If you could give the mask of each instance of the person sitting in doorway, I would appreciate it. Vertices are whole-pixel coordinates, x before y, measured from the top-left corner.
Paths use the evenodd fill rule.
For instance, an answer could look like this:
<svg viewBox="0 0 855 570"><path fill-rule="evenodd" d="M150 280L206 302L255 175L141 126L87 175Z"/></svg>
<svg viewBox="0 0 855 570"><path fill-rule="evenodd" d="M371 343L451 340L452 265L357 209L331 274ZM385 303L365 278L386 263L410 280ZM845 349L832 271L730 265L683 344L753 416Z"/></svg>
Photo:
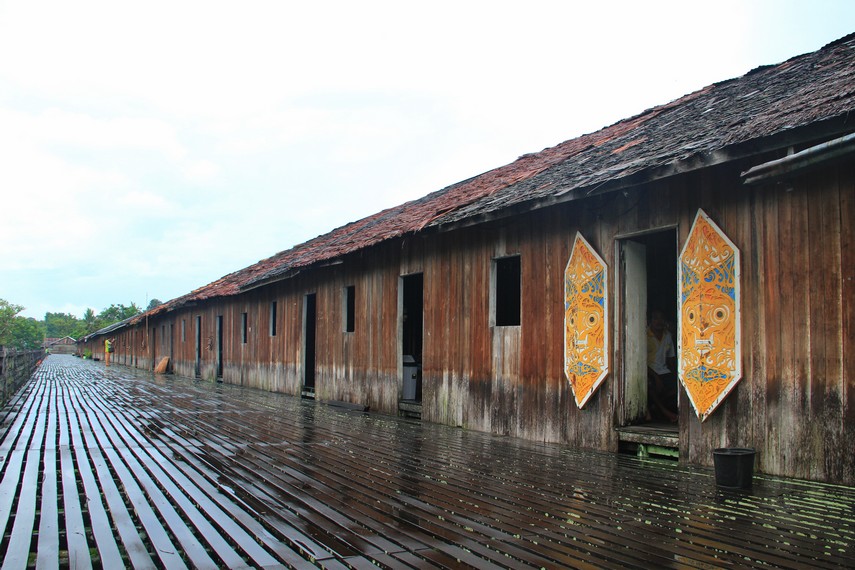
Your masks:
<svg viewBox="0 0 855 570"><path fill-rule="evenodd" d="M648 409L647 416L648 421L656 419L673 423L678 421L677 406L677 388L676 375L673 371L676 367L676 355L673 339L670 332L667 328L664 315L661 310L655 309L650 312L647 334Z"/></svg>

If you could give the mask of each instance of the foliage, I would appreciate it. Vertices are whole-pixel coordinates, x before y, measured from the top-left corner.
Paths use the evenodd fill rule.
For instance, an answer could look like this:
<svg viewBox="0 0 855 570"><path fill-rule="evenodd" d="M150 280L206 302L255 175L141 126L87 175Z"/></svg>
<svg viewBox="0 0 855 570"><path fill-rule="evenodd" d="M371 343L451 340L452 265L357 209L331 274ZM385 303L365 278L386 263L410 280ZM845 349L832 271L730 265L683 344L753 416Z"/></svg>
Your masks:
<svg viewBox="0 0 855 570"><path fill-rule="evenodd" d="M11 339L9 346L22 350L35 350L41 347L45 337L44 332L44 326L42 322L32 318L17 316L14 320L12 328Z"/></svg>
<svg viewBox="0 0 855 570"><path fill-rule="evenodd" d="M77 339L81 338L98 330L141 313L141 309L134 302L129 305L113 304L96 315L93 309L87 308L80 320L76 316L65 313L45 313L45 324L46 336L50 338L61 338L67 336Z"/></svg>
<svg viewBox="0 0 855 570"><path fill-rule="evenodd" d="M76 339L78 320L76 316L66 313L56 313L46 312L44 321L46 338L62 338L68 335Z"/></svg>
<svg viewBox="0 0 855 570"><path fill-rule="evenodd" d="M112 304L97 315L92 308L87 308L81 319L69 313L47 312L43 321L23 317L18 315L25 308L0 298L0 345L23 349L35 349L41 346L45 338L62 338L67 336L78 339L115 323L140 314L142 310L133 302L128 305ZM151 303L161 304L156 298Z"/></svg>
<svg viewBox="0 0 855 570"><path fill-rule="evenodd" d="M32 318L21 317L18 313L24 310L23 306L10 303L0 298L0 344L12 348L18 349L33 350L41 347L44 337L44 324Z"/></svg>
<svg viewBox="0 0 855 570"><path fill-rule="evenodd" d="M92 308L87 308L84 313L82 321L79 325L83 333L81 336L85 336L94 332L99 328L97 316Z"/></svg>
<svg viewBox="0 0 855 570"><path fill-rule="evenodd" d="M142 311L135 303L131 303L129 306L112 304L101 312L97 318L101 323L99 329L109 325L129 318L141 313Z"/></svg>
<svg viewBox="0 0 855 570"><path fill-rule="evenodd" d="M10 343L13 326L15 319L20 312L25 309L24 307L10 303L3 299L0 299L0 345L4 345Z"/></svg>
<svg viewBox="0 0 855 570"><path fill-rule="evenodd" d="M147 311L155 308L163 304L159 299L155 298L153 298L149 303L146 309Z"/></svg>

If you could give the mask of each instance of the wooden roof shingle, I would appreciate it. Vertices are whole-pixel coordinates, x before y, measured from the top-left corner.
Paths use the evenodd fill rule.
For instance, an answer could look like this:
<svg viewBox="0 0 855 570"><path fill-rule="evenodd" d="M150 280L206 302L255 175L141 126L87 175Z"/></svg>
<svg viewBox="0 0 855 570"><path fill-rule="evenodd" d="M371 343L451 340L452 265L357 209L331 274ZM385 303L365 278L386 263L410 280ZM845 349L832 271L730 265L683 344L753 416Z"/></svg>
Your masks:
<svg viewBox="0 0 855 570"><path fill-rule="evenodd" d="M760 67L738 78L717 83L599 130L534 153L521 156L518 160L414 200L343 226L228 275L150 311L149 315L171 310L193 301L233 295L289 276L311 266L327 263L340 257L404 235L461 224L472 223L521 207L536 207L598 192L644 178L653 179L726 161L787 143L789 132L807 141L807 127L824 123L832 123L826 132L855 132L855 117L847 119L855 109L855 33L836 41L815 52L792 58L780 64Z"/></svg>

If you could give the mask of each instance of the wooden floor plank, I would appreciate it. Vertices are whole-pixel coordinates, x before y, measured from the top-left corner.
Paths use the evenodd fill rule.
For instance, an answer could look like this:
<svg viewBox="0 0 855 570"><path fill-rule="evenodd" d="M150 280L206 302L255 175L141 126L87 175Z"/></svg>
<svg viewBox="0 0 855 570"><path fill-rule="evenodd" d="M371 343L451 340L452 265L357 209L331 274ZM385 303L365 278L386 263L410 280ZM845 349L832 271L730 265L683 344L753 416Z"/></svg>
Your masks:
<svg viewBox="0 0 855 570"><path fill-rule="evenodd" d="M129 430L130 423L119 419L120 414L111 415L104 413L101 417L111 425L112 433L121 439L123 446L127 446L127 453L133 453L136 464L146 469L157 483L169 496L172 503L181 508L184 514L195 527L198 535L203 537L220 558L223 564L229 567L239 567L248 564L242 557L229 543L234 542L241 545L255 564L266 567L274 565L278 562L256 543L254 539L220 509L171 462L164 457L155 446L149 445L136 430ZM96 403L94 397L86 401L91 410ZM216 522L219 528L215 528L211 522ZM116 439L110 436L115 444Z"/></svg>
<svg viewBox="0 0 855 570"><path fill-rule="evenodd" d="M577 451L558 445L522 441L364 413L237 387L152 375L66 357L49 357L6 409L0 425L0 521L5 531L2 558L22 568L36 543L38 567L65 565L60 550L67 548L69 567L186 567L457 568L463 567L696 568L743 566L845 568L855 553L855 489L758 476L752 491L717 491L710 471L624 456Z"/></svg>
<svg viewBox="0 0 855 570"><path fill-rule="evenodd" d="M60 393L56 400L59 429L59 449L64 517L67 551L67 555L69 567L87 570L92 567L92 559L81 507L79 492L68 424L68 413L65 407L64 399ZM114 562L118 563L121 558L117 556ZM60 386L61 393L64 388Z"/></svg>
<svg viewBox="0 0 855 570"><path fill-rule="evenodd" d="M43 457L43 466L41 478L41 492L36 566L42 568L58 568L60 551L59 526L57 468L57 451L58 429L55 386L50 394L48 394L47 419Z"/></svg>
<svg viewBox="0 0 855 570"><path fill-rule="evenodd" d="M100 450L95 446L87 448L87 432L91 436L86 415L78 416L75 406L79 404L73 390L69 390L65 404L69 420L76 463L84 486L89 518L103 568L117 568L126 566L119 548L119 540L128 557L128 561L134 568L143 569L155 568L155 564L128 510L103 458ZM113 534L113 525L118 535Z"/></svg>
<svg viewBox="0 0 855 570"><path fill-rule="evenodd" d="M289 505L299 504L305 508L304 515L316 525L339 538L344 538L346 532L351 538L347 539L351 548L359 548L369 556L379 551L396 547L378 533L368 538L365 534L354 535L351 529L359 524L367 529L373 527L374 518L380 513L367 513L367 517L355 519L328 507L335 500L326 496L327 504L304 494L308 482L299 477L294 478L294 472L290 470L291 480L282 480L284 466L282 462L277 463L275 471L268 470L265 465L253 462L247 471L248 462L252 460L250 454L243 454L241 458L241 466L232 466L236 471L230 476L235 482L244 480L253 474L260 474L268 486L277 483L272 495L287 496ZM434 540L417 542L417 548L424 548L428 544L433 544L435 548L443 548ZM347 505L356 510L356 505L352 502ZM296 493L292 492L292 488L300 490ZM366 549L365 543L372 545ZM388 526L384 532L389 533ZM402 520L400 524L408 524ZM396 531L402 531L397 526ZM353 489L349 488L349 494Z"/></svg>
<svg viewBox="0 0 855 570"><path fill-rule="evenodd" d="M483 537L488 537L492 541L507 541L508 545L498 559L509 555L517 559L539 567L557 562L557 560L547 560L540 556L541 548L519 549L510 535L500 536L504 530L493 528L487 528L473 520L469 519L464 521L446 525L443 536L447 541L450 536L454 536L454 525L468 530L460 535L460 539L463 543L471 538L466 534L473 532L473 528L480 528ZM318 461L313 461L320 469L315 469L306 465L296 465L294 470L289 471L296 481L295 486L304 489L316 483L313 478L323 477L328 473L330 477L336 477L337 471L344 465L332 463L324 467L319 455L323 453L324 448L320 447L312 457ZM657 560L653 558L636 555L627 557L622 563L630 562L652 564ZM276 470L282 470L291 462L290 455L276 456L273 460L276 466ZM427 519L435 519L443 514L439 509L422 509ZM335 492L324 494L323 500L329 504L336 503ZM384 497L372 495L365 502L369 504L380 504ZM334 487L356 482L352 479L341 479L330 484ZM487 559L495 557L493 552L480 549L480 545L476 545L474 549L482 551L482 555ZM274 473L268 472L263 464L254 463L255 469L266 473L270 476L277 477ZM406 501L404 495L400 495L395 499L389 498L391 502ZM347 493L352 498L357 489L352 484ZM374 482L364 488L383 486L383 482ZM431 502L436 503L437 494L431 494ZM557 558L566 560L567 554L558 554ZM249 460L250 454L242 455L243 462ZM345 506L352 510L355 506L351 501ZM443 518L460 518L455 515L449 515ZM224 419L220 418L217 423L226 423ZM617 559L621 559L620 554L613 554ZM301 477L302 473L306 473L309 477ZM669 558L666 554L662 554L665 560ZM414 507L413 512L421 510ZM440 488L448 486L443 484ZM367 524L363 518L363 524Z"/></svg>
<svg viewBox="0 0 855 570"><path fill-rule="evenodd" d="M8 432L0 449L3 453L3 461L2 480L0 480L0 537L5 534L17 495L17 491L21 478L28 447L34 431L38 428L37 424L38 410L38 402L45 386L39 386L20 413L24 416L21 422L16 422L19 431L13 432Z"/></svg>
<svg viewBox="0 0 855 570"><path fill-rule="evenodd" d="M271 549L288 565L297 568L307 568L312 567L305 558L298 558L301 551L307 557L318 561L331 557L330 552L315 540L300 529L304 526L300 524L299 519L286 509L278 510L276 520L265 519L265 514L273 505L273 500L265 500L264 492L250 484L231 483L229 479L198 458L204 453L183 447L175 448L175 452L198 473L202 474L210 481L218 481L218 490L220 494L231 498L234 504L242 504L246 515L254 517L259 526L255 527L262 534L270 535L267 540L273 539L273 544L283 545ZM264 504L262 509L246 503L247 495L253 498L253 503ZM267 526L257 520L264 520Z"/></svg>
<svg viewBox="0 0 855 570"><path fill-rule="evenodd" d="M282 486L278 487L276 492L289 494L289 502L304 504L311 510L320 514L322 518L312 519L323 526L331 525L328 531L335 533L346 532L346 528L341 528L334 522L336 518L347 520L344 516L328 508L327 504L319 503L313 499L309 498L310 504L306 504L306 498L303 493L296 495L290 494L288 489L290 485L287 481ZM265 479L269 484L271 480L279 480L281 473L272 472L264 465L252 462L252 472L263 473ZM393 548L383 537L378 535L368 541L377 543L374 548L384 549ZM297 482L293 485L299 489L305 489L308 481L295 474L293 470L289 472L292 478L296 475ZM373 518L363 518L357 520L353 519L350 524L361 524L371 528L373 522ZM244 453L241 457L241 463L245 466L252 456ZM228 453L235 449L233 445L230 449L226 443L223 449ZM426 547L426 542L417 542L416 548L422 548ZM278 462L276 470L281 471L283 467L283 462ZM366 514L369 517L379 516L379 512ZM242 477L239 473L234 476L236 480L240 481ZM361 537L353 540L362 541ZM356 507L351 502L350 507ZM349 489L349 495L353 489ZM341 483L346 484L347 480ZM367 551L369 554L374 551ZM432 540L428 543L436 542ZM407 521L398 521L404 523Z"/></svg>
<svg viewBox="0 0 855 570"><path fill-rule="evenodd" d="M173 532L181 533L177 540L186 539L182 544L189 549L188 555L198 566L206 568L215 568L216 564L208 555L203 546L197 542L166 500L149 479L143 479L141 472L132 472L132 467L127 466L105 432L97 416L86 412L85 407L83 412L87 417L91 431L84 433L89 449L97 447L103 451L103 456L109 464L109 469L115 472L122 485L124 493L128 498L154 547L154 552L166 568L187 568L183 555L184 551L175 544L158 516L158 512L167 516L167 523ZM103 480L106 474L102 468L99 472L99 478ZM150 502L147 491L153 494ZM79 406L84 406L80 401Z"/></svg>
<svg viewBox="0 0 855 570"><path fill-rule="evenodd" d="M164 471L169 473L194 502L198 503L207 516L219 526L226 535L242 546L255 564L266 567L274 566L278 562L268 555L259 545L266 547L288 564L296 567L303 566L306 561L286 545L277 539L245 510L241 508L233 501L226 498L222 486L216 487L198 471L189 466L185 456L179 455L179 450L172 448L172 461L159 451L161 447L149 441L150 447L158 449L150 451L150 458ZM146 447L142 431L127 432L141 447ZM125 414L118 414L126 420L132 420Z"/></svg>
<svg viewBox="0 0 855 570"><path fill-rule="evenodd" d="M26 450L24 466L17 495L17 503L12 531L9 540L7 553L2 566L11 570L26 567L29 561L38 496L38 485L42 447L46 430L46 419L47 415L46 402L47 395L43 394L35 411L35 428Z"/></svg>

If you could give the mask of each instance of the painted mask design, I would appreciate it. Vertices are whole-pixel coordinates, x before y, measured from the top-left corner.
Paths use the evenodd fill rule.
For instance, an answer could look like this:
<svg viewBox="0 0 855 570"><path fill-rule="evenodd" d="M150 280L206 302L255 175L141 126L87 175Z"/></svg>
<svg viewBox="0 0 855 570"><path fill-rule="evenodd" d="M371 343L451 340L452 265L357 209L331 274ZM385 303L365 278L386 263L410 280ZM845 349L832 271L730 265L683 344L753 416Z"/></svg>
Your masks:
<svg viewBox="0 0 855 570"><path fill-rule="evenodd" d="M582 408L608 373L607 351L607 301L605 293L607 271L605 263L578 232L565 272L565 374L570 383L578 407Z"/></svg>
<svg viewBox="0 0 855 570"><path fill-rule="evenodd" d="M739 251L704 212L699 211L682 253L680 261L680 331L678 337L679 375L699 418L703 421L721 402L741 377L741 368L739 314Z"/></svg>

